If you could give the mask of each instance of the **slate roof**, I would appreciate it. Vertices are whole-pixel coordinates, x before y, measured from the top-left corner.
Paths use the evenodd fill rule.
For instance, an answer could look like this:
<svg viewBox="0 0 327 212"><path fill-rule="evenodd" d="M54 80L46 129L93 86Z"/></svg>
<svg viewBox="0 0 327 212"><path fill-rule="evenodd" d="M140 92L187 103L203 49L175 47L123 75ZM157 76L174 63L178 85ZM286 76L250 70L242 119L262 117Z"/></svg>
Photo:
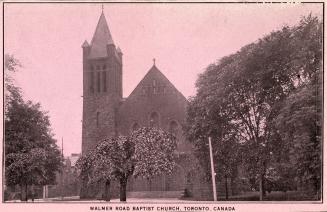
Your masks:
<svg viewBox="0 0 327 212"><path fill-rule="evenodd" d="M137 93L140 93L143 85L151 79L154 79L159 80L158 82L164 83L167 87L168 88L172 89L175 92L182 98L186 100L186 99L184 96L169 80L157 67L154 63L153 65L147 73L134 89L128 97L127 99L135 95L137 95Z"/></svg>
<svg viewBox="0 0 327 212"><path fill-rule="evenodd" d="M110 44L114 44L114 42L109 29L106 19L103 12L102 12L100 17L94 34L90 45L91 46L89 58L97 58L106 57L107 55L107 45Z"/></svg>

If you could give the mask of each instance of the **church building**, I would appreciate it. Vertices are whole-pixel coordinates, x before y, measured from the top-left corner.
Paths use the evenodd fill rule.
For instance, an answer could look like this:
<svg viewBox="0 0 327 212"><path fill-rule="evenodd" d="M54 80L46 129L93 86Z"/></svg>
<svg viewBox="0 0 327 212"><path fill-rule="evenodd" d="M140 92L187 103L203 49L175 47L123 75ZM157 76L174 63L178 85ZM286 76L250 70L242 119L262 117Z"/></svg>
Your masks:
<svg viewBox="0 0 327 212"><path fill-rule="evenodd" d="M152 66L130 95L126 98L122 97L123 91L123 84L122 80L123 70L123 54L121 49L115 45L104 14L102 11L91 42L85 41L82 46L83 50L83 113L82 136L82 155L93 148L103 139L120 135L127 135L137 128L153 126L175 134L177 138L177 149L176 154L181 156L191 154L192 149L190 144L185 138L182 131L182 125L184 121L186 113L187 100L164 75L156 65L154 60ZM159 176L150 182L142 179L131 179L127 189L130 191L183 191L190 182L191 173L181 158L172 176Z"/></svg>

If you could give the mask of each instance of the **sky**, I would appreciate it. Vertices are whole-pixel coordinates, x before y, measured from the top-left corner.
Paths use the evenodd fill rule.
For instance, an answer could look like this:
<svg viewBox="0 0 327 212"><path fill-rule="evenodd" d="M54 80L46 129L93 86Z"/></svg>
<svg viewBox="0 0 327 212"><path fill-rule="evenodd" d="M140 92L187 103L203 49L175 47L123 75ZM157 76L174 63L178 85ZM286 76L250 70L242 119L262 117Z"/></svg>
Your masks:
<svg viewBox="0 0 327 212"><path fill-rule="evenodd" d="M104 3L104 11L115 45L120 47L123 53L123 96L127 97L152 66L155 57L156 65L161 71L185 97L195 96L196 92L195 83L199 74L203 72L209 64L217 62L220 58L236 52L243 46L256 41L265 35L286 25L296 25L302 16L306 16L311 13L317 16L322 17L322 4L217 4L195 3L191 4L147 3ZM82 45L85 39L90 43L101 13L101 3L77 3L63 4L46 3L18 4L5 4L4 17L4 44L5 53L12 54L22 63L23 67L13 76L16 84L22 88L24 99L40 102L44 111L48 111L53 132L59 146L63 137L65 156L81 152L82 126Z"/></svg>

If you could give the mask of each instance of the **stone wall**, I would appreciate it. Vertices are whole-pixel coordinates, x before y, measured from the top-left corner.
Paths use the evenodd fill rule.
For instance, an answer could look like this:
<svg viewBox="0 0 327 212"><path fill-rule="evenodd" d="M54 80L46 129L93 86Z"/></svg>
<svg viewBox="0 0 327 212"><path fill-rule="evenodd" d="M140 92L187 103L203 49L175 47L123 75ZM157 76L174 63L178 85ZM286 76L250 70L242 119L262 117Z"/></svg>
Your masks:
<svg viewBox="0 0 327 212"><path fill-rule="evenodd" d="M186 152L191 151L191 146L185 138L183 134L182 127L184 123L187 101L183 95L177 90L161 72L154 66L150 70L144 78L138 85L127 99L121 103L119 110L117 122L118 130L119 134L126 135L130 134L135 126L140 127L147 127L153 124L166 131L172 131L171 126L175 123L177 124L173 130L177 138L178 142L177 150L179 151ZM153 114L158 114L158 124L150 122Z"/></svg>
<svg viewBox="0 0 327 212"><path fill-rule="evenodd" d="M89 49L84 47L83 52L83 110L82 133L82 154L95 147L99 142L105 138L111 137L117 135L116 126L116 119L118 103L121 101L122 95L122 68L121 59L115 52L115 48L108 48L108 57L96 59L88 59Z"/></svg>

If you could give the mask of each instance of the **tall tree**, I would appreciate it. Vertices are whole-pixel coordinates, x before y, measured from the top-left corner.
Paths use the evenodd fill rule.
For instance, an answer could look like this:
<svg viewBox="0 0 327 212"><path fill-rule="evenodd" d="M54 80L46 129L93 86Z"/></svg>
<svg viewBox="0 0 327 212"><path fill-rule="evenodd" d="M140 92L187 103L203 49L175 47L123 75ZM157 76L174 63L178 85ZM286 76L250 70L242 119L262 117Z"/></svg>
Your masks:
<svg viewBox="0 0 327 212"><path fill-rule="evenodd" d="M5 113L7 112L9 104L14 101L18 102L22 102L22 98L20 88L15 85L12 75L19 70L20 66L21 68L22 66L19 60L14 57L14 56L9 54L5 54L5 58L4 65L5 63L4 80L4 86L5 100L4 104L5 108Z"/></svg>
<svg viewBox="0 0 327 212"><path fill-rule="evenodd" d="M203 99L196 97L191 100L188 106L187 113L187 121L186 130L189 140L193 142L196 156L201 159L199 161L206 171L206 180L209 181L211 176L210 171L210 166L208 140L209 135L212 139L213 153L215 163L215 171L219 180L225 184L225 197L227 200L229 195L228 180L229 177L232 181L237 175L236 169L241 159L239 152L240 146L236 140L233 131L235 134L234 126L226 122L229 118L223 108L224 107L210 107L209 105L211 100L210 94L204 92L207 91L202 91Z"/></svg>
<svg viewBox="0 0 327 212"><path fill-rule="evenodd" d="M132 158L134 151L134 144L130 141L128 137L122 136L118 136L120 137L108 139L100 143L96 148L97 155L99 156L95 162L96 168L95 166L96 173L95 171L96 176L99 169L101 175L101 172L109 172L107 176L112 176L119 181L120 187L120 201L126 201L126 191L127 181L129 177L133 174L134 168L133 158Z"/></svg>
<svg viewBox="0 0 327 212"><path fill-rule="evenodd" d="M20 185L23 190L23 193L27 193L27 185L42 185L55 183L55 176L61 165L61 155L55 141L52 137L49 120L45 113L40 110L40 105L31 103L32 102L22 103L12 102L8 109L5 122L5 161L6 185Z"/></svg>
<svg viewBox="0 0 327 212"><path fill-rule="evenodd" d="M105 198L108 202L110 199L110 193L109 189L111 181L115 179L119 181L120 185L120 201L126 201L126 191L128 178L133 175L136 177L140 176L149 179L156 175L164 173L171 173L174 167L174 151L176 147L176 140L174 136L161 130L153 128L140 128L132 133L130 136L120 136L107 139L99 143L94 150L92 150L86 155L80 158L77 164L81 171L82 180L90 182L99 181L105 182Z"/></svg>
<svg viewBox="0 0 327 212"><path fill-rule="evenodd" d="M133 148L133 144L129 141L127 137L123 136L119 136L115 138L110 138L103 141L98 144L95 149L91 150L85 155L84 155L78 160L77 165L81 171L82 181L87 181L87 185L96 182L104 182L105 184L104 198L106 201L110 201L110 185L112 180L117 179L119 180L121 189L120 192L121 201L126 201L126 191L127 179L133 172L134 167L132 161Z"/></svg>
<svg viewBox="0 0 327 212"><path fill-rule="evenodd" d="M19 88L15 86L12 78L9 73L6 74L5 85L6 92L5 99L6 104L5 111L5 173L6 185L10 186L15 185L20 185L22 192L22 200L27 200L27 185L43 185L55 182L55 172L58 171L61 163L60 152L53 137L50 126L49 118L46 112L41 111L41 104L34 104L30 101L25 102L22 97ZM19 61L12 56L6 55L5 68L5 72L15 72L20 65Z"/></svg>
<svg viewBox="0 0 327 212"><path fill-rule="evenodd" d="M188 109L188 135L195 144L204 145L204 142L198 142L202 138L210 135L222 140L224 135L234 137L242 147L244 163L248 174L260 180L260 200L265 195L264 182L265 176L274 147L271 142L273 128L271 123L278 114L280 102L284 101L291 92L314 76L314 73L320 70L321 66L321 23L317 18L309 16L303 19L297 27L285 27L268 35L254 43L247 45L235 54L223 58L216 64L210 65L197 81L197 96L191 100ZM217 141L217 148L223 147Z"/></svg>
<svg viewBox="0 0 327 212"><path fill-rule="evenodd" d="M317 195L317 199L319 199L321 186L321 166L322 156L321 152L322 132L322 88L321 83L313 84L303 85L293 93L285 100L277 117L274 121L283 142L282 146L288 155L287 161L290 165L290 170L294 170L298 180L303 183L313 185L313 189Z"/></svg>

